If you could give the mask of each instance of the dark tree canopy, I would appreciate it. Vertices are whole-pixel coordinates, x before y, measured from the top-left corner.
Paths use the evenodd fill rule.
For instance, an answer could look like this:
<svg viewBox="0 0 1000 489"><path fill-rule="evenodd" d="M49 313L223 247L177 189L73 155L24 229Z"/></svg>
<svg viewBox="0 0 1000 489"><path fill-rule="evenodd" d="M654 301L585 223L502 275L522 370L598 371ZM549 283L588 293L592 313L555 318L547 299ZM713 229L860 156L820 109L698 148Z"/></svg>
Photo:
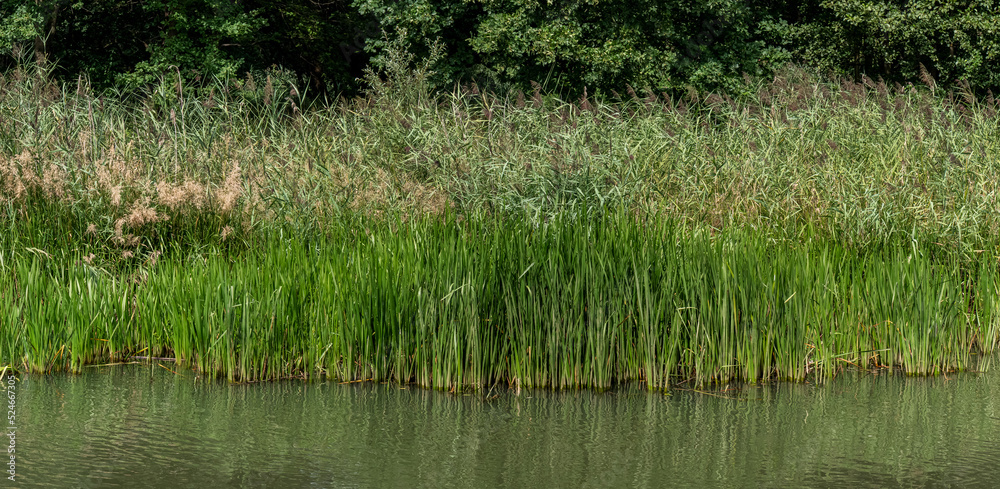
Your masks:
<svg viewBox="0 0 1000 489"><path fill-rule="evenodd" d="M174 72L188 79L243 76L248 72L280 67L305 80L316 89L332 93L355 91L366 66L380 67L386 50L401 37L417 57L428 56L435 41L446 54L433 65L438 84L474 81L497 88L528 88L533 80L552 90L571 92L632 88L737 90L745 74L764 77L790 61L859 79L863 75L892 82L918 82L929 74L944 86L964 80L979 89L1000 87L1000 7L996 1L934 0L810 0L799 2L776 0L639 0L632 2L597 0L508 1L484 0L125 0L0 0L0 53L8 67L17 62L12 55L41 56L56 62L59 75L69 78L85 72L96 86L137 87Z"/></svg>

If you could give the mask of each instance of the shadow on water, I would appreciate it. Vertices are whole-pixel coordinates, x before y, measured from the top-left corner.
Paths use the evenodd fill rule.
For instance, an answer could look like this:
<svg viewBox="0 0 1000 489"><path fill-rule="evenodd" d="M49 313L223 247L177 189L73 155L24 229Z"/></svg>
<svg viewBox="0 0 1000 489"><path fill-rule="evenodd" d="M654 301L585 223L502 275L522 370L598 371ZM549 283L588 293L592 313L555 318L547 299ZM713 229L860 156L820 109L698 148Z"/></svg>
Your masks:
<svg viewBox="0 0 1000 489"><path fill-rule="evenodd" d="M899 487L995 487L1000 471L1000 375L992 373L916 379L892 374L851 373L824 385L787 384L747 387L724 396L677 390L667 395L628 388L605 393L529 391L486 397L482 394L458 395L389 384L349 384L285 382L245 385L200 381L182 371L178 376L156 366L94 367L81 375L25 376L19 384L18 480L26 487L717 487Z"/></svg>

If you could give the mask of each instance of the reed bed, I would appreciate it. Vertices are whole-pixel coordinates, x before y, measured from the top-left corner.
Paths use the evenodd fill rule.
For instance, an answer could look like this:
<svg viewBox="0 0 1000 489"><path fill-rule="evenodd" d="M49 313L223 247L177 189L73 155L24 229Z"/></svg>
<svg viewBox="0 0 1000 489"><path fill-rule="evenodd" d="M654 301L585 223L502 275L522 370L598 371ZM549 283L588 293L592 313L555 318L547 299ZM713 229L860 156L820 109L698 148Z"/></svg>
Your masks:
<svg viewBox="0 0 1000 489"><path fill-rule="evenodd" d="M823 79L793 68L766 82L748 80L744 95L628 92L616 100L562 100L549 94L486 94L473 85L444 93L431 91L424 71L396 69L386 79L371 75L366 98L317 100L278 74L190 86L168 79L142 93L94 93L83 79L61 85L39 64L0 75L0 364L42 372L140 356L171 356L202 373L240 381L322 376L343 380L389 380L445 389L480 388L498 383L521 387L606 387L638 380L657 390L676 383L824 379L847 367L895 366L915 375L968 369L972 356L995 350L1000 175L998 105L992 94L942 93L933 88Z"/></svg>
<svg viewBox="0 0 1000 489"><path fill-rule="evenodd" d="M93 249L140 254L166 250L170 242L203 243L248 236L258 229L280 227L300 236L322 233L330 223L356 215L470 213L524 216L537 222L565 213L598 213L607 208L624 208L707 228L750 227L789 240L807 226L850 247L876 246L915 239L943 243L968 259L998 243L1000 160L1000 105L991 93L942 92L928 79L928 87L890 86L870 80L825 79L791 67L770 80L748 80L743 94L690 93L683 95L628 90L620 98L565 100L543 93L491 94L470 85L447 92L433 92L422 70L393 69L387 78L369 77L369 95L353 99L318 100L280 75L209 81L195 87L170 79L141 93L94 93L84 78L65 85L54 81L43 66L27 65L0 76L0 200L39 218L47 229L32 235L53 243L68 235L112 245Z"/></svg>
<svg viewBox="0 0 1000 489"><path fill-rule="evenodd" d="M210 253L197 260L175 254L116 277L75 256L19 246L3 255L0 277L0 353L4 362L34 371L79 370L88 363L126 360L133 355L170 356L204 375L246 381L296 377L403 382L439 389L478 389L493 386L605 389L622 382L642 381L651 389L666 389L679 382L698 383L824 380L846 368L897 367L910 374L935 374L968 368L976 355L994 351L998 344L996 260L982 260L973 268L948 256L936 259L935 245L897 246L861 255L827 239L807 236L799 243L774 243L754 231L736 230L712 237L666 220L643 220L625 212L597 218L561 218L536 226L524 219L428 218L392 224L381 218L339 227L332 238L312 241L273 236L240 254Z"/></svg>

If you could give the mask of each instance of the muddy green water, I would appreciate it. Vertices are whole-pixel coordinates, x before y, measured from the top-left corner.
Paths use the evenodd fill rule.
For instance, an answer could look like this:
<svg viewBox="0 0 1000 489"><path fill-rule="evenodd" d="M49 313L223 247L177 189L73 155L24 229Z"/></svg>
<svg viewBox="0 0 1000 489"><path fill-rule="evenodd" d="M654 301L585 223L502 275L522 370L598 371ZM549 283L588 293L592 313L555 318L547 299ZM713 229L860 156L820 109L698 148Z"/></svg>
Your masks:
<svg viewBox="0 0 1000 489"><path fill-rule="evenodd" d="M780 384L726 392L731 399L689 391L675 391L668 395L625 389L610 393L576 392L508 392L490 400L390 385L285 382L247 386L197 380L190 374L175 375L158 366L94 367L82 375L25 376L16 385L16 484L0 479L0 487L208 487L429 487L510 488L589 487L1000 487L1000 376L996 373L913 379L891 374L851 374L824 385Z"/></svg>

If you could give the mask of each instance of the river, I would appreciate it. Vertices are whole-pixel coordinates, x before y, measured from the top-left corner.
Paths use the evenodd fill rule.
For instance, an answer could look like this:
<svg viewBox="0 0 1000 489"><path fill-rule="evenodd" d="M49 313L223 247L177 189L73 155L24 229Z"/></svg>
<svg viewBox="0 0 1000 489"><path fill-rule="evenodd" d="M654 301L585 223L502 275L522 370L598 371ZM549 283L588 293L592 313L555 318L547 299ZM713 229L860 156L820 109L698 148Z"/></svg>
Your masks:
<svg viewBox="0 0 1000 489"><path fill-rule="evenodd" d="M992 371L923 378L906 377L888 371L846 374L822 385L779 383L725 390L674 390L667 394L626 387L603 393L589 391L453 394L391 384L286 381L243 385L198 379L190 372L173 373L155 364L87 368L82 375L23 376L17 384L17 485L21 487L212 487L369 487L570 488L593 487L878 487L997 487L1000 482L1000 375Z"/></svg>

